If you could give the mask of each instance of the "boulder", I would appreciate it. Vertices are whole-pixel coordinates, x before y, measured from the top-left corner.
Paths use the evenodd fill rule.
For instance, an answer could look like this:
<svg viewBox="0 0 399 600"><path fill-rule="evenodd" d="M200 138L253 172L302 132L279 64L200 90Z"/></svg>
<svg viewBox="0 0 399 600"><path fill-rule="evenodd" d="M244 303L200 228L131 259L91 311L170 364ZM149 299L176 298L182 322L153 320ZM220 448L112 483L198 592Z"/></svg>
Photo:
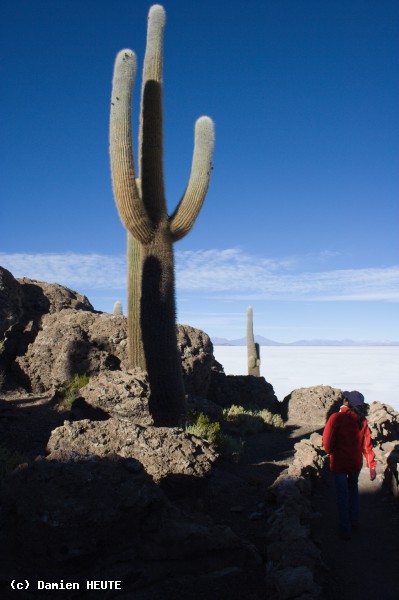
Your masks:
<svg viewBox="0 0 399 600"><path fill-rule="evenodd" d="M52 431L47 448L49 459L65 462L95 455L101 457L117 456L135 459L143 465L147 473L158 483L177 485L186 480L188 486L197 483L209 474L218 456L206 442L177 428L156 427L136 425L126 419L111 418L103 421L82 420L73 422L65 421L64 425Z"/></svg>
<svg viewBox="0 0 399 600"><path fill-rule="evenodd" d="M315 430L323 428L328 418L332 412L336 411L342 403L343 396L341 390L329 386L319 385L314 387L296 389L283 400L283 416L292 424L314 428Z"/></svg>
<svg viewBox="0 0 399 600"><path fill-rule="evenodd" d="M309 438L304 438L294 446L295 450L294 460L289 466L287 474L294 477L302 477L314 479L320 478L325 466L325 458L326 454L322 444L322 436L317 433L312 433Z"/></svg>
<svg viewBox="0 0 399 600"><path fill-rule="evenodd" d="M184 382L186 394L190 396L196 396L206 398L211 380L212 367L215 361L213 354L213 345L208 335L202 331L187 325L177 325L177 343L181 356Z"/></svg>
<svg viewBox="0 0 399 600"><path fill-rule="evenodd" d="M281 404L275 396L273 386L266 381L264 377L227 375L220 369L213 368L211 382L207 397L214 402L223 407L228 407L235 405L258 409L266 409L273 413L279 413Z"/></svg>
<svg viewBox="0 0 399 600"><path fill-rule="evenodd" d="M123 371L118 371L103 370L91 377L89 383L80 390L80 398L73 404L73 413L79 412L83 414L82 400L91 407L109 416L127 418L136 424L147 425L153 425L154 421L150 414L150 389L147 374L139 369Z"/></svg>
<svg viewBox="0 0 399 600"><path fill-rule="evenodd" d="M33 314L38 313L44 314L49 313L51 314L69 308L79 310L94 312L94 308L86 297L68 288L55 283L41 282L24 277L16 280L21 284L22 300L25 316L26 318Z"/></svg>
<svg viewBox="0 0 399 600"><path fill-rule="evenodd" d="M383 443L387 441L399 440L399 413L389 405L378 402L374 402L370 405L367 417L371 432L371 437L374 443Z"/></svg>
<svg viewBox="0 0 399 600"><path fill-rule="evenodd" d="M23 314L22 297L22 293L20 285L10 272L2 267L0 267L0 340L3 340L4 334L9 328L20 320Z"/></svg>
<svg viewBox="0 0 399 600"><path fill-rule="evenodd" d="M29 375L15 362L16 357L23 357L32 343L34 343L37 335L40 330L43 316L67 309L92 312L94 310L87 298L63 286L33 280L26 278L14 279L11 274L2 269L0 277L2 282L0 286L0 319L3 329L5 340L2 359L7 375L7 379L12 387L22 387L26 389L31 389ZM1 315L6 318L1 319Z"/></svg>
<svg viewBox="0 0 399 600"><path fill-rule="evenodd" d="M294 567L287 567L279 571L275 574L274 581L278 594L279 600L288 600L296 598L301 598L304 593L308 594L308 597L314 599L314 600L320 596L321 588L314 582L312 570L305 566L298 566Z"/></svg>
<svg viewBox="0 0 399 600"><path fill-rule="evenodd" d="M22 356L16 357L15 366L28 382L32 391L39 393L49 390L53 391L72 379L75 374L95 374L105 369L114 370L127 367L126 336L126 322L124 318L106 314L98 314L88 311L69 309L64 309L59 312L44 314L41 318L39 331Z"/></svg>

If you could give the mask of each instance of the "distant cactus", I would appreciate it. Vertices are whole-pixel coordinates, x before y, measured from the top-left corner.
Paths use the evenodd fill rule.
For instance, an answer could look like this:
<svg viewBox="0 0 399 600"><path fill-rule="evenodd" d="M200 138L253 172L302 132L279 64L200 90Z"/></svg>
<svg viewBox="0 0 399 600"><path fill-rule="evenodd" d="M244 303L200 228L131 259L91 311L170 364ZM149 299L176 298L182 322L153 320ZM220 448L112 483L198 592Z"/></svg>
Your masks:
<svg viewBox="0 0 399 600"><path fill-rule="evenodd" d="M163 171L162 90L163 34L166 13L161 5L154 5L149 10L147 37L141 96L141 110L139 134L139 178L136 179L133 153L131 117L132 92L136 69L136 56L131 50L123 50L117 55L114 71L111 105L110 134L110 154L114 195L120 217L128 233L127 253L128 269L128 328L129 362L131 367L139 367L148 372L151 389L151 410L156 425L177 425L181 420L184 409L184 390L181 369L181 362L177 347L175 320L175 295L173 243L182 238L190 231L201 208L209 185L214 143L214 125L210 118L202 117L196 122L194 151L190 178L185 193L172 215L168 216L165 197Z"/></svg>
<svg viewBox="0 0 399 600"><path fill-rule="evenodd" d="M253 311L250 305L247 310L247 344L248 366L248 374L253 376L260 377L260 349L259 344L254 342L253 325Z"/></svg>
<svg viewBox="0 0 399 600"><path fill-rule="evenodd" d="M113 315L116 316L123 316L123 310L122 303L119 301L115 301L113 308Z"/></svg>

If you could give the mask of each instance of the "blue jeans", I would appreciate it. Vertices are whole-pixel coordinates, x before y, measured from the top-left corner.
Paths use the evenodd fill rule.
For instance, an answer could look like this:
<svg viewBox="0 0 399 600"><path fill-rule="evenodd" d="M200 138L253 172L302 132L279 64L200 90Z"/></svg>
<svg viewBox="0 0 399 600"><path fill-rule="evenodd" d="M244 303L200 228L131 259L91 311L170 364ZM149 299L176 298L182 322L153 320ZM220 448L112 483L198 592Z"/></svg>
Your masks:
<svg viewBox="0 0 399 600"><path fill-rule="evenodd" d="M337 504L340 529L343 533L351 533L351 523L357 523L359 516L359 503L358 484L359 472L351 473L339 473L333 472L335 481Z"/></svg>

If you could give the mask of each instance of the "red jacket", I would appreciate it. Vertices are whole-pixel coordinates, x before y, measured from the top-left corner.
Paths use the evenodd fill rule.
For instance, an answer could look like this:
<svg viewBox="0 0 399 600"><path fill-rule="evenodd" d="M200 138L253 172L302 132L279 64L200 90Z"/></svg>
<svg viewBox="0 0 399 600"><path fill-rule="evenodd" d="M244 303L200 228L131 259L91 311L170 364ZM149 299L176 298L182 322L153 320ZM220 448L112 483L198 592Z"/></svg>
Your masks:
<svg viewBox="0 0 399 600"><path fill-rule="evenodd" d="M323 434L323 444L326 451L330 456L330 469L335 472L356 472L361 470L363 462L363 455L365 456L368 468L375 467L376 463L371 441L367 419L363 419L361 429L359 429L357 414L347 406L342 406L339 412L331 415L326 424Z"/></svg>

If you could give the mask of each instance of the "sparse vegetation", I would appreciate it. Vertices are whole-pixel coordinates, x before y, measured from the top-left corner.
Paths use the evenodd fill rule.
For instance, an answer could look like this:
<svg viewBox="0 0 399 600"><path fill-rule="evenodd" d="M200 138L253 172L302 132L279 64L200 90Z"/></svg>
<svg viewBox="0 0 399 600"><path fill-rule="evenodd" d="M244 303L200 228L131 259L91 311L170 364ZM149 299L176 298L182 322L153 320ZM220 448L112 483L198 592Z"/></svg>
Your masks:
<svg viewBox="0 0 399 600"><path fill-rule="evenodd" d="M88 383L90 379L87 374L80 375L76 373L72 380L64 384L58 393L60 399L59 406L63 409L70 410L75 400L79 397L80 389Z"/></svg>
<svg viewBox="0 0 399 600"><path fill-rule="evenodd" d="M192 413L190 419L191 423L186 426L186 431L207 441L215 451L225 458L236 461L238 460L243 448L243 444L242 440L227 434L222 431L221 423L217 422L213 422L208 416L203 413Z"/></svg>
<svg viewBox="0 0 399 600"><path fill-rule="evenodd" d="M0 371L0 391L2 391L5 381L5 375L4 371Z"/></svg>
<svg viewBox="0 0 399 600"><path fill-rule="evenodd" d="M259 410L251 410L241 406L233 405L232 406L224 410L223 415L226 421L238 429L242 435L252 435L268 429L280 429L284 427L284 423L282 417L277 414L273 414L269 411L265 409Z"/></svg>
<svg viewBox="0 0 399 600"><path fill-rule="evenodd" d="M209 417L203 413L193 413L191 419L193 422L186 427L187 432L197 436L206 440L215 450L219 452L219 441L221 429L220 423L211 421Z"/></svg>
<svg viewBox="0 0 399 600"><path fill-rule="evenodd" d="M4 476L13 470L20 464L27 461L24 456L15 451L10 450L6 448L0 447L0 478L6 477Z"/></svg>

